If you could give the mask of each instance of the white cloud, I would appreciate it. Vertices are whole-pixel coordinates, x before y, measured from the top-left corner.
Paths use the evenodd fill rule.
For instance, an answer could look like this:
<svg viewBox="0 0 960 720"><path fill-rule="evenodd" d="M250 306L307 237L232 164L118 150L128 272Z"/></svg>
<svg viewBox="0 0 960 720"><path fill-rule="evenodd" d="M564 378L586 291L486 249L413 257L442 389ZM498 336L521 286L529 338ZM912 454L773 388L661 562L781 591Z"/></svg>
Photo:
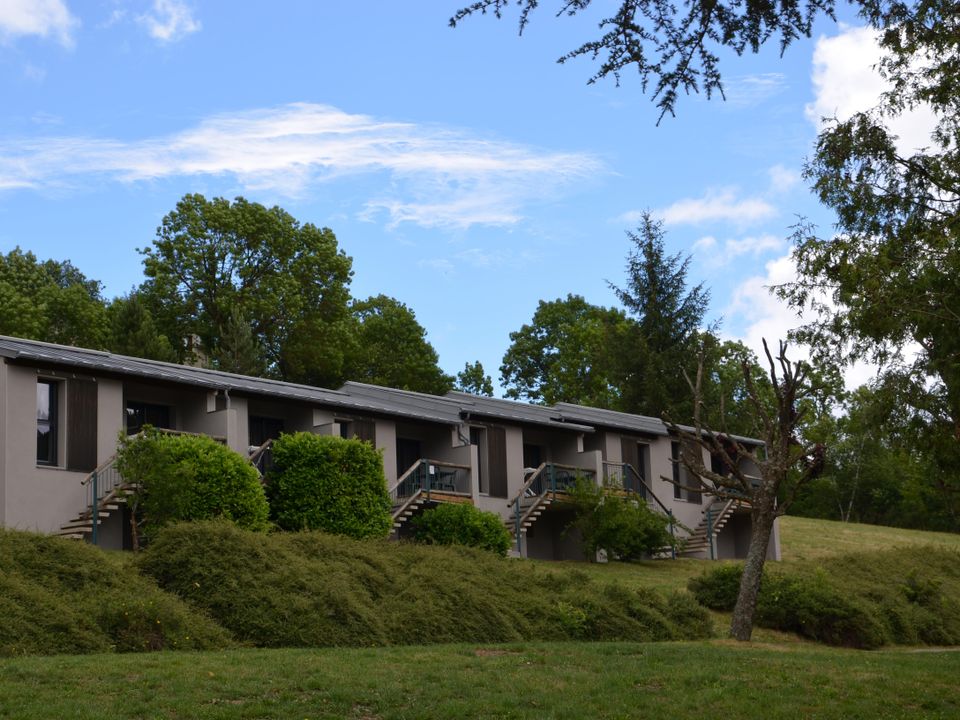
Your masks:
<svg viewBox="0 0 960 720"><path fill-rule="evenodd" d="M784 74L774 72L730 77L724 83L724 96L727 102L733 105L744 107L756 105L778 94L787 88L786 78Z"/></svg>
<svg viewBox="0 0 960 720"><path fill-rule="evenodd" d="M231 176L247 189L264 190L290 197L302 196L319 183L344 176L373 176L378 188L364 211L369 220L385 212L391 225L408 222L431 226L464 227L478 223L510 225L523 217L522 207L532 202L552 200L569 185L586 182L604 169L598 160L586 154L549 152L433 126L384 121L327 106L301 103L261 110L215 116L176 134L133 141L83 137L44 137L25 140L0 140L0 188L87 184L91 176L123 183L172 177Z"/></svg>
<svg viewBox="0 0 960 720"><path fill-rule="evenodd" d="M751 277L740 284L735 291L731 302L724 314L727 327L740 329L728 337L740 340L756 353L762 364L766 367L762 342L765 337L773 353L778 347L778 341L786 339L788 332L813 319L797 312L769 291L772 286L795 281L798 276L792 256L788 254L765 263L765 274ZM852 389L872 379L876 374L876 366L859 362L845 368L844 377L847 388ZM794 360L810 358L806 347L792 346L787 356Z"/></svg>
<svg viewBox="0 0 960 720"><path fill-rule="evenodd" d="M749 255L755 258L762 254L773 251L781 251L786 244L783 239L770 234L765 234L757 236L750 236L734 239L727 239L721 247L714 236L706 236L697 241L693 246L693 250L700 260L711 266L716 267L722 266L741 256Z"/></svg>
<svg viewBox="0 0 960 720"><path fill-rule="evenodd" d="M815 97L806 107L806 116L819 128L823 128L823 118L847 119L857 112L869 110L878 104L882 95L889 87L876 68L882 56L877 31L866 27L845 28L836 36L818 38L814 52L812 78ZM890 130L899 137L898 146L902 152L910 152L929 144L931 131L935 124L935 117L928 107L920 107L893 120L890 124Z"/></svg>
<svg viewBox="0 0 960 720"><path fill-rule="evenodd" d="M701 238L694 243L693 248L693 253L712 251L717 245L717 241L715 237L707 235Z"/></svg>
<svg viewBox="0 0 960 720"><path fill-rule="evenodd" d="M665 208L654 211L653 215L662 219L666 225L699 224L706 222L725 221L741 226L750 224L776 216L778 210L765 200L759 197L739 198L736 188L724 188L708 191L702 198L685 198L674 203ZM641 213L627 213L624 218L634 222L639 219Z"/></svg>
<svg viewBox="0 0 960 720"><path fill-rule="evenodd" d="M771 190L777 193L783 193L788 191L798 184L801 179L800 173L794 170L787 168L780 163L767 169L770 180Z"/></svg>
<svg viewBox="0 0 960 720"><path fill-rule="evenodd" d="M80 23L70 13L63 0L1 0L0 5L0 40L22 36L34 35L46 38L52 37L65 47L73 47L72 31Z"/></svg>
<svg viewBox="0 0 960 720"><path fill-rule="evenodd" d="M194 18L192 8L180 0L154 0L152 12L142 15L138 19L147 29L150 36L162 43L177 42L184 37L201 29L201 23Z"/></svg>

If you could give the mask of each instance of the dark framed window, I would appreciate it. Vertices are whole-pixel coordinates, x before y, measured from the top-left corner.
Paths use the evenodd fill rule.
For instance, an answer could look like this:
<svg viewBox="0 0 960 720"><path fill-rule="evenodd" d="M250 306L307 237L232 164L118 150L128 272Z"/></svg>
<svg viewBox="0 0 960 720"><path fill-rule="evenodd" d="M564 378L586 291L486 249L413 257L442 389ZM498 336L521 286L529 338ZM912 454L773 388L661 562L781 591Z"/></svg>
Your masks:
<svg viewBox="0 0 960 720"><path fill-rule="evenodd" d="M249 445L259 447L264 444L267 440L277 439L284 430L284 420L282 419L251 415L249 418L249 429L248 433Z"/></svg>
<svg viewBox="0 0 960 720"><path fill-rule="evenodd" d="M59 419L58 394L58 382L40 379L37 383L37 464L56 465L58 461L57 439L57 431Z"/></svg>
<svg viewBox="0 0 960 720"><path fill-rule="evenodd" d="M170 407L134 401L128 401L126 407L126 430L129 435L135 434L141 430L144 425L150 425L157 428L172 429Z"/></svg>

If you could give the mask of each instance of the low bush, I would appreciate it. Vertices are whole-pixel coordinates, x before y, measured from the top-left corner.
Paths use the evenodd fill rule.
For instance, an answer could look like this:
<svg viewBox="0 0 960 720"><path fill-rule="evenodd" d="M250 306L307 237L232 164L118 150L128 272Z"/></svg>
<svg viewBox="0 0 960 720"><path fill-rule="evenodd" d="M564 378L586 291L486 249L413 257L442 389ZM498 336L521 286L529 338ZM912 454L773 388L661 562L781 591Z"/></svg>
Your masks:
<svg viewBox="0 0 960 720"><path fill-rule="evenodd" d="M593 584L583 573L542 569L536 565L507 560L489 552L463 547L389 543L377 540L359 541L317 532L261 534L245 532L225 523L190 523L168 527L138 560L141 568L164 588L214 618L243 642L261 646L353 646L567 639L621 640L688 639L711 631L704 609L689 598L666 600L655 594Z"/></svg>
<svg viewBox="0 0 960 720"><path fill-rule="evenodd" d="M942 548L903 548L889 551L840 556L815 563L803 563L781 570L764 570L754 623L759 626L794 632L828 644L862 648L874 648L887 644L960 644L960 553ZM713 609L731 611L736 601L742 569L739 565L728 565L717 568L690 582L689 588L701 603Z"/></svg>
<svg viewBox="0 0 960 720"><path fill-rule="evenodd" d="M301 432L282 436L273 443L272 453L273 467L268 476L268 489L272 516L278 527L287 530L320 530L357 538L386 536L391 530L390 502L387 491L381 454L367 442Z"/></svg>
<svg viewBox="0 0 960 720"><path fill-rule="evenodd" d="M441 504L436 507L425 511L411 520L414 533L414 540L419 543L445 545L461 545L491 551L501 555L506 555L512 545L511 536L498 514L482 511L469 504Z"/></svg>
<svg viewBox="0 0 960 720"><path fill-rule="evenodd" d="M36 654L143 651L165 649L214 649L231 645L228 633L175 597L160 591L152 581L142 576L121 556L106 553L94 547L62 539L0 529L0 646L0 656Z"/></svg>
<svg viewBox="0 0 960 720"><path fill-rule="evenodd" d="M141 520L139 524L144 536L148 538L169 522L224 518L250 530L265 530L268 526L269 509L258 473L244 457L210 437L199 435L176 435L147 427L141 435L121 438L117 456L117 466L126 481L138 484L139 488L130 501Z"/></svg>
<svg viewBox="0 0 960 720"><path fill-rule="evenodd" d="M571 492L575 513L574 527L580 529L585 553L591 556L602 550L609 558L626 561L642 559L673 544L674 540L669 530L670 518L664 514L653 512L644 500L612 487L599 487L592 480L580 479Z"/></svg>

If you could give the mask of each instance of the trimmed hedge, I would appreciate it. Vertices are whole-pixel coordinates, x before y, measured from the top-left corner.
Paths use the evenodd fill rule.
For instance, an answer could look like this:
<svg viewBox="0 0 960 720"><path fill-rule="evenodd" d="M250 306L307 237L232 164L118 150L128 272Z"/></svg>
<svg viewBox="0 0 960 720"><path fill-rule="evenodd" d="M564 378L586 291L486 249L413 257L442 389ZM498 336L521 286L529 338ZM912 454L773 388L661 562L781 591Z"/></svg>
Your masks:
<svg viewBox="0 0 960 720"><path fill-rule="evenodd" d="M138 560L140 567L163 587L218 621L242 642L260 646L353 646L580 639L603 640L663 640L703 638L713 631L708 612L687 593L666 599L650 591L634 592L619 586L600 586L580 571L544 570L534 564L511 561L489 552L454 546L429 546L372 540L361 541L317 532L260 534L245 532L226 523L192 523L169 526Z"/></svg>
<svg viewBox="0 0 960 720"><path fill-rule="evenodd" d="M816 563L802 563L785 570L765 569L759 594L755 622L759 626L793 632L828 644L870 649L887 644L960 644L960 553L938 547L914 548L841 556ZM701 603L715 610L731 611L736 603L742 567L727 564L690 581L689 588Z"/></svg>
<svg viewBox="0 0 960 720"><path fill-rule="evenodd" d="M148 427L141 436L122 437L117 455L117 467L128 482L135 482L140 486L134 499L145 536L152 536L158 529L171 522L223 518L249 530L266 530L268 526L269 508L257 471L243 456L209 437L201 435L176 435Z"/></svg>
<svg viewBox="0 0 960 720"><path fill-rule="evenodd" d="M277 526L285 530L320 530L357 538L386 536L391 530L390 502L387 491L381 454L367 442L301 432L283 435L273 443L272 456L274 465L268 476L268 489L272 517Z"/></svg>
<svg viewBox="0 0 960 720"><path fill-rule="evenodd" d="M486 512L465 504L441 504L414 517L410 521L414 531L414 540L420 544L459 545L491 551L501 555L506 555L512 545L511 536L499 515L491 512Z"/></svg>

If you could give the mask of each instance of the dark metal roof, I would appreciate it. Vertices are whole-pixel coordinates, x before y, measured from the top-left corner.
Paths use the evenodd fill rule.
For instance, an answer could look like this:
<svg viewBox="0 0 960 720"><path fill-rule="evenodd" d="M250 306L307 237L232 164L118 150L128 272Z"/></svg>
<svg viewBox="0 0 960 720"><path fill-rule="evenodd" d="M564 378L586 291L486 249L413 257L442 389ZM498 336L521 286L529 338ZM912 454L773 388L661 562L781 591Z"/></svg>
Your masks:
<svg viewBox="0 0 960 720"><path fill-rule="evenodd" d="M493 418L523 423L537 424L582 432L595 432L592 426L564 421L556 409L546 406L533 405L515 401L485 397L452 390L445 396L459 404L462 412L481 417Z"/></svg>
<svg viewBox="0 0 960 720"><path fill-rule="evenodd" d="M657 435L669 435L668 428L659 419L566 403L548 407L451 391L444 397L353 382L344 383L340 391L207 369L5 336L0 336L0 357L15 362L26 362L163 381L216 390L268 396L320 404L349 411L382 414L449 424L458 424L469 415L581 432L594 432L595 426L607 427ZM755 444L762 441L736 436L738 440Z"/></svg>
<svg viewBox="0 0 960 720"><path fill-rule="evenodd" d="M368 402L375 403L384 408L390 408L384 412L399 413L409 417L414 417L452 424L459 424L461 420L459 404L445 397L349 381L341 387L341 391L356 399L363 399Z"/></svg>
<svg viewBox="0 0 960 720"><path fill-rule="evenodd" d="M557 403L554 407L563 419L584 422L597 426L620 429L661 436L669 435L668 430L662 421L656 418L567 403Z"/></svg>
<svg viewBox="0 0 960 720"><path fill-rule="evenodd" d="M207 369L119 355L106 352L0 336L0 356L15 361L35 362L93 372L106 372L154 380L160 380L209 389L263 395L316 403L359 412L376 412L414 417L423 417L404 407L397 407L361 395L354 396L345 392L274 380L247 376ZM435 419L441 422L457 422L444 417Z"/></svg>

